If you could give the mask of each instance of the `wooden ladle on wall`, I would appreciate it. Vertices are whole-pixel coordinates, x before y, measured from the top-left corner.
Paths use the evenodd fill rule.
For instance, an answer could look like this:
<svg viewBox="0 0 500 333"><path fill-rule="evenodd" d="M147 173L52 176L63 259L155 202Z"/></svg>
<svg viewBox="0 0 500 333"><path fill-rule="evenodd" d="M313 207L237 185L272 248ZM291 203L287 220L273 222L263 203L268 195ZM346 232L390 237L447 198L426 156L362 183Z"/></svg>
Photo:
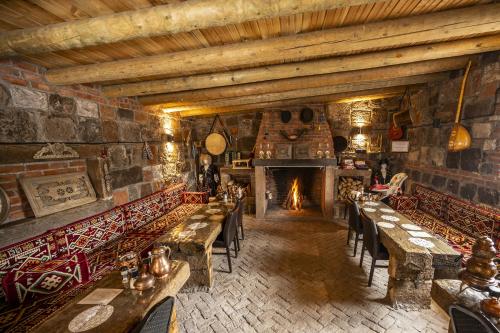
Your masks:
<svg viewBox="0 0 500 333"><path fill-rule="evenodd" d="M457 109L455 121L454 125L451 132L448 144L448 150L452 152L456 152L464 150L469 148L471 144L471 138L469 133L467 129L460 124L460 120L463 98L465 87L466 82L470 69L471 65L471 61L469 60L464 76L462 81L460 94Z"/></svg>

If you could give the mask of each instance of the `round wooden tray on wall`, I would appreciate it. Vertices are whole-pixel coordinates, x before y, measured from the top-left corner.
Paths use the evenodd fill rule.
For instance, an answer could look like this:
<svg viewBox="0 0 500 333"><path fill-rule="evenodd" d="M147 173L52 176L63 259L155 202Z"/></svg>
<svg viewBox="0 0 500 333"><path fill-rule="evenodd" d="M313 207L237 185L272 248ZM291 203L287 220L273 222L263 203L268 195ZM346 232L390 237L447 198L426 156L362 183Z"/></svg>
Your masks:
<svg viewBox="0 0 500 333"><path fill-rule="evenodd" d="M0 186L0 223L4 222L6 220L10 210L10 201L8 196L4 189Z"/></svg>
<svg viewBox="0 0 500 333"><path fill-rule="evenodd" d="M227 144L225 138L221 134L217 133L212 133L207 136L207 137L205 141L205 146L208 152L213 155L218 155L222 154L225 150Z"/></svg>

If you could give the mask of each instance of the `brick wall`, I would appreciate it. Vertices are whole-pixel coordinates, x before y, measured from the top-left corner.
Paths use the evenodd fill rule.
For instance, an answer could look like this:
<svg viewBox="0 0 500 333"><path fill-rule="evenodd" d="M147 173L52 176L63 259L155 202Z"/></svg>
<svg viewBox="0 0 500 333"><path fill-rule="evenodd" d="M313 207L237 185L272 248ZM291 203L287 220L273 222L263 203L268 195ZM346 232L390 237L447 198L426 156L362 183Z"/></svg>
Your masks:
<svg viewBox="0 0 500 333"><path fill-rule="evenodd" d="M94 85L55 86L48 83L44 78L45 68L25 62L11 59L0 61L0 165L0 186L7 188L13 207L8 222L33 215L24 198L18 182L13 183L14 177L49 174L73 170L73 163L79 164L76 168L84 169L85 162L100 157L104 151L108 156L113 189L112 193L114 204L118 205L144 196L166 185L165 181L176 181L180 179L186 179L190 169L190 164L177 163L180 156L183 161L186 153L184 145L166 142L166 132L173 134L177 142L181 142L180 120L173 115L166 117L157 113L148 112L134 98L108 98L102 94L100 86ZM81 158L77 161L51 161L36 163L33 156L45 143L62 142L76 150ZM150 160L142 159L143 140L147 140L153 152L154 159ZM8 170L19 170L14 173ZM31 168L41 168L32 171ZM165 125L168 120L168 129Z"/></svg>
<svg viewBox="0 0 500 333"><path fill-rule="evenodd" d="M431 84L412 95L420 101L419 105L422 121L408 129L411 151L407 154L397 154L403 168L409 175L409 183L419 183L470 201L491 206L499 206L500 169L500 52L485 53L476 59L470 73L465 92L462 116L462 125L468 129L472 139L471 148L457 153L447 152L447 145L456 110L463 71L458 71L451 76L450 80Z"/></svg>

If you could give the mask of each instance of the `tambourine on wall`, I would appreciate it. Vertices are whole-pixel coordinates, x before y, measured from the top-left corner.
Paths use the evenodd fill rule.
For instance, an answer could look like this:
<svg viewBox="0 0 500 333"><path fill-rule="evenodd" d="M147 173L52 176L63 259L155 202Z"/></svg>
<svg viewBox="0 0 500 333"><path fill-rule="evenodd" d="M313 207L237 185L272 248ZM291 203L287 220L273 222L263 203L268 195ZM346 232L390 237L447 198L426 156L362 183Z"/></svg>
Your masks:
<svg viewBox="0 0 500 333"><path fill-rule="evenodd" d="M220 115L216 115L213 122L211 127L209 133L205 139L205 147L208 152L212 155L216 156L221 155L225 151L227 147L231 142L231 136L227 132L223 123L219 116ZM214 130L217 122L222 126L222 130L215 132Z"/></svg>

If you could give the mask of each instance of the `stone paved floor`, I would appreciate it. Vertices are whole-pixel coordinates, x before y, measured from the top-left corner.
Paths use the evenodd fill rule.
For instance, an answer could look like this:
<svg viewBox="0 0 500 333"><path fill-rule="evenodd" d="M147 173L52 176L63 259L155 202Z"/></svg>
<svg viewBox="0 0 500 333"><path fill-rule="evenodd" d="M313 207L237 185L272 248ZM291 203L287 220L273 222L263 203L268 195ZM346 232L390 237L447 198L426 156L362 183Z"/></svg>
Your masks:
<svg viewBox="0 0 500 333"><path fill-rule="evenodd" d="M246 238L242 243L242 249L238 258L233 260L233 274L226 273L227 265L225 256L214 256L215 284L210 292L182 293L178 295L177 308L181 332L350 332L447 332L448 323L443 314L432 310L414 311L394 310L383 302L388 278L386 269L376 269L372 288L367 287L369 260L365 260L364 268L359 267L359 249L357 258L352 257L352 246L346 246L346 229L334 223L282 221L257 221L245 215Z"/></svg>

